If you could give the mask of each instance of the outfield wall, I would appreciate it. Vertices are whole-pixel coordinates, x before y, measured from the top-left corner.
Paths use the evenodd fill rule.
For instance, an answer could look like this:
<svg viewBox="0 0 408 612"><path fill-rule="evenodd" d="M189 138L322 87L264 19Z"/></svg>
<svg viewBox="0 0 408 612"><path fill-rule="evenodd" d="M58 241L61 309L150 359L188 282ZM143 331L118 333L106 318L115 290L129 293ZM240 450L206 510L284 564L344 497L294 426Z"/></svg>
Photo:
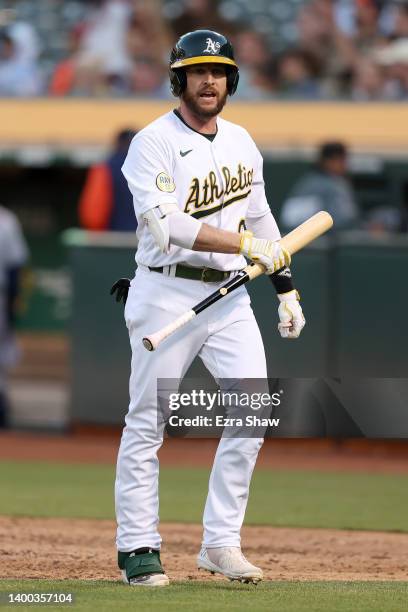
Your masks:
<svg viewBox="0 0 408 612"><path fill-rule="evenodd" d="M402 127L408 125L408 105L403 103L357 103L285 102L261 102L245 103L230 101L223 113L223 117L245 127L261 147L311 147L328 138L338 138L347 142L354 148L376 152L383 151L406 150L408 145L408 131ZM62 145L91 144L108 145L115 132L125 126L141 128L177 105L177 101L79 99L57 100L50 99L12 100L2 99L0 103L0 146L40 145L58 146Z"/></svg>
<svg viewBox="0 0 408 612"><path fill-rule="evenodd" d="M269 376L286 378L297 377L378 377L385 378L406 377L408 373L408 355L403 321L408 307L408 286L404 281L408 264L408 236L374 238L360 233L348 233L331 239L323 238L296 255L291 266L301 295L307 324L300 338L294 342L281 339L277 331L277 302L274 290L267 278L263 276L247 286L265 344ZM73 282L73 302L71 328L72 354L72 376L71 419L76 422L119 424L127 409L130 353L122 306L109 297L109 289L114 280L123 276L132 277L134 272L134 235L121 236L122 244L120 248L115 237L108 237L109 242L104 241L104 236L92 237L80 231L68 235L69 253ZM190 376L209 378L202 365L196 360L189 372Z"/></svg>

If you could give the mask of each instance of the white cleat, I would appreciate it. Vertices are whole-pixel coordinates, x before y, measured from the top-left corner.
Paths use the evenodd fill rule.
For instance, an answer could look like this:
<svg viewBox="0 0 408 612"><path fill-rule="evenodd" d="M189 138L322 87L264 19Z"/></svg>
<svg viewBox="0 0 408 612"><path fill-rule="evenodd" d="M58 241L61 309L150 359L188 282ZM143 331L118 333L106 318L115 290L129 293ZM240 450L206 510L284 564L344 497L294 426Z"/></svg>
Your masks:
<svg viewBox="0 0 408 612"><path fill-rule="evenodd" d="M154 587L161 587L169 585L169 579L166 574L149 574L142 576L138 576L130 579L130 582L127 578L125 570L122 570L122 579L124 583L131 586Z"/></svg>
<svg viewBox="0 0 408 612"><path fill-rule="evenodd" d="M247 583L252 583L256 585L263 577L263 573L261 569L249 563L241 551L240 547L205 548L203 546L197 558L197 563L198 569L204 569L213 573L220 573L227 577L231 580L235 580Z"/></svg>

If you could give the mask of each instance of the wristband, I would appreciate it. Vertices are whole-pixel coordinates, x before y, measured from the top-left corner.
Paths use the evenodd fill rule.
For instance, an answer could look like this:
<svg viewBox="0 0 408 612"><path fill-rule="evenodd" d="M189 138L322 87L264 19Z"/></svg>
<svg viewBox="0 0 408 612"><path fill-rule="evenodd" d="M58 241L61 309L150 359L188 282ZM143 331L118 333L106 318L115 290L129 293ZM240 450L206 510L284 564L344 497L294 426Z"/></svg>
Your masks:
<svg viewBox="0 0 408 612"><path fill-rule="evenodd" d="M274 286L277 293L278 294L288 293L294 289L294 287L291 273L290 268L286 266L287 267L282 268L269 276L270 279Z"/></svg>

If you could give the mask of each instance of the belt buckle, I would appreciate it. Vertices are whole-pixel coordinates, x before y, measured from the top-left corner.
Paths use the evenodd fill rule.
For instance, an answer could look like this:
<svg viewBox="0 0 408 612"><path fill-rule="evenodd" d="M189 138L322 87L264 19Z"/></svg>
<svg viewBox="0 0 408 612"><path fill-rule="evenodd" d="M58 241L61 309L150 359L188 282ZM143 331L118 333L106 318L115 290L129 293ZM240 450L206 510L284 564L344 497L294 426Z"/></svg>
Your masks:
<svg viewBox="0 0 408 612"><path fill-rule="evenodd" d="M206 280L205 276L207 271L209 271L209 268L204 267L201 272L201 281L204 282L210 282Z"/></svg>

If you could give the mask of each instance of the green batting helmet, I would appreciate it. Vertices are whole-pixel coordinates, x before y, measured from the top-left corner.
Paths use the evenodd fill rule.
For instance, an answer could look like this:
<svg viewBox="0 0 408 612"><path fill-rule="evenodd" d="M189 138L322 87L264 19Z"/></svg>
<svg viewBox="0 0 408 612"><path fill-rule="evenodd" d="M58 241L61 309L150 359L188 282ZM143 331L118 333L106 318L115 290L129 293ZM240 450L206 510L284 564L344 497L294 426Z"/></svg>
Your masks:
<svg viewBox="0 0 408 612"><path fill-rule="evenodd" d="M219 33L209 30L197 30L184 34L180 38L171 52L170 61L170 73L171 91L177 98L185 90L187 83L186 74L184 68L188 66L203 63L216 63L226 65L227 83L227 88L229 95L235 94L239 79L239 70L234 58L233 47L226 37Z"/></svg>

